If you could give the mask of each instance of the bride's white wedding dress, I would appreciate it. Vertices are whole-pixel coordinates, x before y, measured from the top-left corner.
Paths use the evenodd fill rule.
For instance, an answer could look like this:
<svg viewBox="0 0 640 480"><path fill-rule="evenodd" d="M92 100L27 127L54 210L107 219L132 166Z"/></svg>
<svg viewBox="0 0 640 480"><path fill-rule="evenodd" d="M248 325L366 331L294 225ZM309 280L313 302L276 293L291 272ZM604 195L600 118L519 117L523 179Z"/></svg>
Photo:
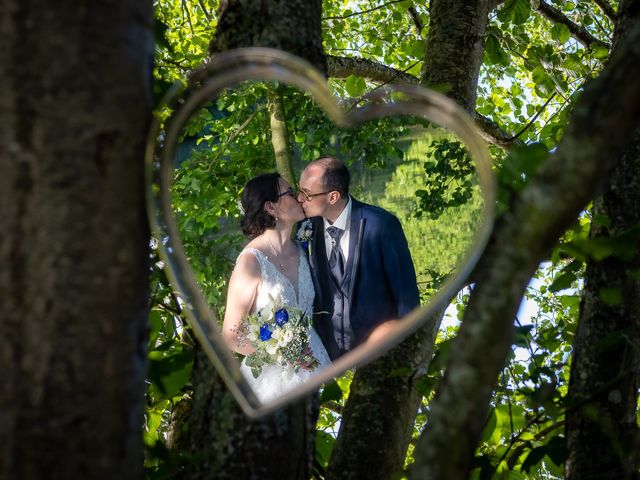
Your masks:
<svg viewBox="0 0 640 480"><path fill-rule="evenodd" d="M276 299L281 305L296 307L311 317L313 310L313 302L315 294L309 265L304 253L300 253L298 272L298 286L296 290L291 281L271 263L266 255L261 251L251 247L247 247L239 255L253 254L259 263L261 271L261 281L258 287L258 293L254 313L271 303L271 298ZM311 327L309 334L311 347L313 356L318 360L319 365L313 372L301 368L296 372L292 366L268 365L263 366L261 373L256 379L243 359L241 370L246 379L251 385L260 401L267 402L284 394L302 383L316 372L330 364L330 359L315 329Z"/></svg>

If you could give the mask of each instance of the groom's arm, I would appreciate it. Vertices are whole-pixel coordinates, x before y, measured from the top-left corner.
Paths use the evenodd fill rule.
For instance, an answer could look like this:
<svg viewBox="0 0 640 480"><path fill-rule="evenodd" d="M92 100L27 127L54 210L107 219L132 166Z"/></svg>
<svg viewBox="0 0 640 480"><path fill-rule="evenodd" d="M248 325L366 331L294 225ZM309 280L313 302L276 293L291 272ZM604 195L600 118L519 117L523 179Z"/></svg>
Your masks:
<svg viewBox="0 0 640 480"><path fill-rule="evenodd" d="M415 270L406 238L399 220L390 214L386 220L385 231L386 240L382 248L383 262L387 283L390 287L392 295L396 304L399 318L403 317L419 305L419 295Z"/></svg>

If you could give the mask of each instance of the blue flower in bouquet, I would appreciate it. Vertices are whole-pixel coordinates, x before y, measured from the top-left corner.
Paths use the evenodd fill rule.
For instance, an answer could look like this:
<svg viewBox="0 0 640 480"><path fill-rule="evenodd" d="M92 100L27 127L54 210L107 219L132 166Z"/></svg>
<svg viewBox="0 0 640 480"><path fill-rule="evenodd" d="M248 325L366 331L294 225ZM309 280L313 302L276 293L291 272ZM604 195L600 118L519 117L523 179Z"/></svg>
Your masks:
<svg viewBox="0 0 640 480"><path fill-rule="evenodd" d="M280 327L284 326L289 320L289 315L286 309L284 308L280 308L282 309L278 309L275 313L275 324Z"/></svg>
<svg viewBox="0 0 640 480"><path fill-rule="evenodd" d="M272 333L270 329L268 324L265 323L265 324L260 327L260 340L263 341L267 341L272 338Z"/></svg>

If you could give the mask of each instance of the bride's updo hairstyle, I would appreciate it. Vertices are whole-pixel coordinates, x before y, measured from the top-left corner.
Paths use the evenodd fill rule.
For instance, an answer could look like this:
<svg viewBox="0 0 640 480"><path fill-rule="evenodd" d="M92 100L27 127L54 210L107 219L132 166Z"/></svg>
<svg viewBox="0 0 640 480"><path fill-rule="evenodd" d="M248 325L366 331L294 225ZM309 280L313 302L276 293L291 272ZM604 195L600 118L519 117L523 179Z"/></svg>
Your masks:
<svg viewBox="0 0 640 480"><path fill-rule="evenodd" d="M264 211L264 206L267 201L278 202L280 173L266 173L257 176L250 180L245 186L241 195L241 204L244 211L244 215L240 223L241 228L244 235L250 238L254 238L263 233L267 229L276 226L276 219L271 215Z"/></svg>

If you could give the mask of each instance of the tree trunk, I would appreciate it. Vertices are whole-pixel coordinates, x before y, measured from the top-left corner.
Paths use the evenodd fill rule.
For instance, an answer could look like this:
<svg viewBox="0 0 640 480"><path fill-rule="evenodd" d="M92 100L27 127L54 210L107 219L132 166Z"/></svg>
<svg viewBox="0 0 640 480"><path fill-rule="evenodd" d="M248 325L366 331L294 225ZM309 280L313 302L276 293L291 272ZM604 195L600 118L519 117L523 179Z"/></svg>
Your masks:
<svg viewBox="0 0 640 480"><path fill-rule="evenodd" d="M204 354L198 351L192 377L194 393L187 415L181 416L189 423L186 429L179 425L172 425L172 431L180 433L180 438L172 439L175 447L186 446L193 455L191 464L186 467L185 478L196 479L245 478L268 479L306 479L310 477L315 445L315 420L317 416L317 395L309 397L293 405L269 415L259 421L250 420L240 409ZM229 49L256 46L278 48L302 57L324 72L326 67L322 50L320 23L321 3L317 0L267 0L259 2L244 0L229 0L221 14L217 32L209 47L212 53ZM270 98L269 106L273 129L272 136L276 158L286 158L288 142L281 97L277 91L276 96ZM294 180L291 168L278 164L277 169L289 181Z"/></svg>
<svg viewBox="0 0 640 480"><path fill-rule="evenodd" d="M433 317L430 323L391 352L369 367L359 370L354 377L337 440L329 467L330 478L340 478L341 471L353 478L365 478L373 474L376 478L392 478L402 469L406 451L421 398L415 389L412 381L427 369L432 356L435 338L442 317L442 313ZM423 74L423 84L430 85L445 82L451 87L446 94L460 103L470 112L474 111L476 90L483 49L482 38L487 21L488 8L485 0L473 4L473 8L466 5L450 5L456 1L438 0L431 5L431 25L427 40L425 56L430 67ZM452 29L465 35L442 35L442 29ZM456 51L455 62L444 57L451 48ZM404 374L396 376L389 373L404 368ZM452 11L458 12L457 16L449 18ZM471 34L468 32L470 23L474 27ZM376 455L371 455L372 445L376 450ZM469 35L474 35L473 39L469 41ZM384 412L395 412L386 416Z"/></svg>
<svg viewBox="0 0 640 480"><path fill-rule="evenodd" d="M430 5L430 19L422 75L422 83L443 93L463 107L472 115L475 110L478 78L484 50L484 37L490 9L494 2L490 0L433 0Z"/></svg>
<svg viewBox="0 0 640 480"><path fill-rule="evenodd" d="M281 479L306 480L310 477L315 441L315 424L317 401L303 400L285 409L279 410L257 421L247 418L229 392L204 353L200 349L196 357L192 379L194 390L190 405L187 409L188 427L179 428L171 440L172 448L189 451L190 460L184 471L184 479Z"/></svg>
<svg viewBox="0 0 640 480"><path fill-rule="evenodd" d="M435 339L444 311L440 310L433 315L428 323L410 338L386 355L367 366L357 369L351 384L349 398L343 413L339 432L325 479L353 479L366 478L387 479L398 478L403 467L417 412L423 398L416 388L416 384L426 373L425 364L432 358Z"/></svg>
<svg viewBox="0 0 640 480"><path fill-rule="evenodd" d="M451 347L444 377L431 404L428 425L416 446L413 478L428 479L467 479L487 412L491 394L511 346L513 335L513 320L530 277L557 239L575 219L614 166L632 137L640 114L640 84L626 80L640 74L640 29L636 29L599 77L587 86L563 139L556 152L541 168L539 173L512 202L511 209L497 222L474 279L475 283L457 339Z"/></svg>
<svg viewBox="0 0 640 480"><path fill-rule="evenodd" d="M236 48L255 46L276 48L293 54L305 59L323 73L327 70L322 44L321 20L322 10L322 0L229 0L221 13L216 34L210 45L210 51L213 53Z"/></svg>
<svg viewBox="0 0 640 480"><path fill-rule="evenodd" d="M566 416L566 438L569 455L565 465L565 478L573 480L587 477L629 479L638 478L638 432L636 413L640 380L640 280L636 273L640 268L640 242L637 235L630 245L629 256L625 258L623 250L601 261L590 259L587 263L578 327L574 341L568 397L570 406ZM608 189L594 201L590 237L606 241L640 225L640 129L638 129L633 144L626 152L613 174ZM640 2L636 0L621 3L614 39L616 45L627 35L631 22L640 25ZM607 300L606 291L621 295L617 301Z"/></svg>
<svg viewBox="0 0 640 480"><path fill-rule="evenodd" d="M146 131L151 111L152 1L123 1L90 3L4 0L0 22L0 165L0 290L2 294L0 310L0 479L72 478L95 479L139 479L142 473L142 410L146 357L145 346L149 236L143 198L143 160Z"/></svg>
<svg viewBox="0 0 640 480"><path fill-rule="evenodd" d="M293 169L292 158L283 99L281 87L268 87L268 109L270 117L271 133L271 140L275 156L277 170L290 185L295 186L297 182L296 181Z"/></svg>
<svg viewBox="0 0 640 480"><path fill-rule="evenodd" d="M640 375L640 282L635 273L640 267L637 252L632 261L611 256L599 262L591 259L587 266L578 327L574 341L568 397L569 403L566 418L566 437L569 454L565 467L565 478L573 480L589 477L625 479L638 478L637 435L636 413ZM640 222L640 134L635 145L627 154L615 172L607 192L594 201L591 237L604 239L619 235ZM612 290L621 295L619 301L612 302L602 293ZM595 222L604 215L612 222L606 227ZM636 253L639 246L636 240L633 247Z"/></svg>

